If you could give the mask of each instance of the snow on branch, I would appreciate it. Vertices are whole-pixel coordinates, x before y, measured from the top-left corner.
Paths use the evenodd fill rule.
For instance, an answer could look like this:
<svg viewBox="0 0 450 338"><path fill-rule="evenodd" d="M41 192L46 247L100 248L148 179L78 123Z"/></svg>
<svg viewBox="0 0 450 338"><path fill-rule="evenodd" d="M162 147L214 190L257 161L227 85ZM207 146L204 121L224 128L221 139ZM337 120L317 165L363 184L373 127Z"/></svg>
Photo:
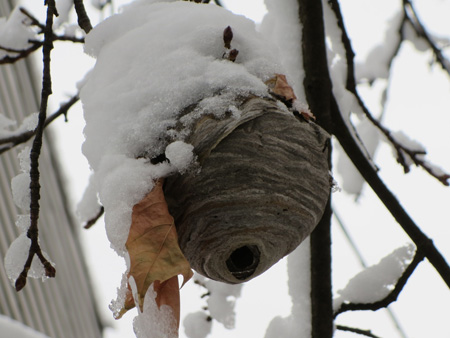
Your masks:
<svg viewBox="0 0 450 338"><path fill-rule="evenodd" d="M44 30L43 53L43 76L40 108L38 118L38 124L35 131L35 136L30 153L30 183L29 187L30 191L30 225L25 234L31 242L29 248L28 255L24 264L23 269L15 281L15 285L16 291L20 291L26 284L28 273L31 267L34 256L38 257L45 270L45 276L50 277L55 277L56 271L53 265L45 256L40 246L38 234L38 224L40 205L39 206L40 192L40 186L39 179L40 175L39 168L39 159L42 146L43 132L45 127L48 99L52 92L52 88L50 68L50 55L53 48L53 33L52 29L53 23L53 17L57 15L55 0L47 0L47 13L46 24Z"/></svg>
<svg viewBox="0 0 450 338"><path fill-rule="evenodd" d="M365 78L370 84L378 78L388 78L394 58L398 55L401 46L404 41L408 40L414 44L417 49L422 51L427 48L431 49L436 60L445 72L450 75L450 62L444 55L442 51L442 47L438 45L439 39L435 37L428 31L420 20L416 11L410 0L404 0L400 12L389 21L390 26L386 32L383 45L376 46L369 54L364 64L360 64L357 70L358 78ZM446 47L449 41L445 38L444 42ZM337 23L342 25L342 16ZM371 65L367 68L365 65Z"/></svg>
<svg viewBox="0 0 450 338"><path fill-rule="evenodd" d="M411 163L422 168L432 176L446 186L449 186L450 175L446 173L434 164L430 163L425 159L426 151L424 147L418 143L409 139L407 136L400 131L394 132L391 131L380 123L371 113L365 105L363 101L360 97L355 88L355 94L359 103L363 111L371 123L381 131L395 152L397 162L402 166L405 174L410 172Z"/></svg>
<svg viewBox="0 0 450 338"><path fill-rule="evenodd" d="M341 294L335 301L335 310L334 315L335 319L339 314L348 311L370 310L375 311L388 306L392 303L396 301L403 288L418 265L424 258L424 253L420 250L416 251L414 257L410 263L407 263L410 259L412 253L411 246L407 246L398 249L383 259L377 264L370 267L364 270L351 279L347 285L343 290L337 292ZM395 282L395 286L386 295L386 293L392 286L391 282ZM395 276L400 272L400 277ZM350 301L346 300L347 297Z"/></svg>
<svg viewBox="0 0 450 338"><path fill-rule="evenodd" d="M447 72L448 75L450 75L450 63L448 59L443 55L441 48L438 47L431 35L426 29L420 20L414 7L410 0L403 0L403 6L405 18L411 25L415 32L418 37L423 39L432 51L435 57L437 62L441 65L442 69Z"/></svg>
<svg viewBox="0 0 450 338"><path fill-rule="evenodd" d="M390 73L394 58L398 55L401 46L406 37L403 32L406 21L405 13L399 13L388 21L389 26L385 33L382 45L378 45L373 48L363 62L355 65L351 64L347 66L351 67L355 67L354 73L355 73L358 81L365 79L370 85L376 80L382 78L388 78ZM354 77L346 80L354 82L350 84L350 87L356 85ZM351 49L346 48L347 53L352 53ZM339 25L343 25L341 19L338 20ZM347 56L347 65L349 60ZM389 83L385 90L387 91Z"/></svg>
<svg viewBox="0 0 450 338"><path fill-rule="evenodd" d="M332 121L332 128L331 133L335 135L342 147L365 180L371 187L402 228L413 241L419 251L423 251L425 256L433 266L450 289L450 267L446 260L433 243L433 241L424 234L420 228L402 206L398 200L381 179L376 171L363 152L349 129L335 97L331 94L330 101L330 115L328 119ZM352 66L353 64L353 52L347 35L340 10L339 3L335 0L331 0L330 5L336 16L341 32L342 43L347 47L347 63ZM316 67L317 58L310 50L310 63L305 63L305 70ZM347 70L347 75L350 79L354 78L353 72ZM325 75L329 76L328 70L325 70ZM325 93L325 97L330 96Z"/></svg>
<svg viewBox="0 0 450 338"><path fill-rule="evenodd" d="M450 175L444 172L439 168L425 160L426 151L424 147L417 142L410 139L401 131L393 132L386 130L385 134L388 138L397 156L397 162L401 164L405 173L409 173L411 164L422 167L425 170L432 176L439 180L443 185L449 186Z"/></svg>
<svg viewBox="0 0 450 338"><path fill-rule="evenodd" d="M378 128L387 139L396 151L397 162L404 168L405 173L409 173L410 162L421 167L447 187L449 184L450 175L445 173L434 165L424 160L425 150L421 148L418 152L414 147L410 148L408 144L400 142L398 138L394 137L393 133L379 122L372 114L359 94L357 89L357 85L355 77L354 54L351 43L344 25L342 14L337 0L331 0L330 5L337 19L337 24L341 31L341 41L345 50L347 66L346 89L353 94L359 106L362 111L373 125ZM403 38L401 38L399 43L389 59L389 63L388 70L393 59L397 53ZM404 20L401 21L403 26Z"/></svg>
<svg viewBox="0 0 450 338"><path fill-rule="evenodd" d="M0 39L0 64L10 64L27 57L29 55L43 46L45 40L40 40L36 39L37 35L43 34L45 29L45 24L41 23L29 12L23 8L18 8L19 15L15 12L11 15L6 24L2 26L0 24L0 36L8 36L8 39ZM51 37L51 41L68 41L76 43L84 43L84 38L63 34L63 35L56 34L52 32ZM32 27L37 28L37 31L33 31Z"/></svg>
<svg viewBox="0 0 450 338"><path fill-rule="evenodd" d="M12 132L6 132L0 129L0 154L11 149L16 146L24 143L31 139L36 133L36 124L29 125L28 121L28 117L17 130ZM45 122L44 127L46 127L57 118L63 114L67 120L67 114L69 110L75 103L79 101L78 94L73 96L66 102L62 104L58 110L48 117L46 118ZM29 119L34 118L32 115Z"/></svg>
<svg viewBox="0 0 450 338"><path fill-rule="evenodd" d="M333 121L335 125L334 134L353 163L358 170L402 228L413 241L419 250L423 250L425 256L430 262L450 289L450 267L446 260L433 243L433 241L425 235L417 224L412 219L402 206L398 200L383 182L365 156L349 131L340 111L336 101L334 100L331 107L332 109L331 113L334 118Z"/></svg>

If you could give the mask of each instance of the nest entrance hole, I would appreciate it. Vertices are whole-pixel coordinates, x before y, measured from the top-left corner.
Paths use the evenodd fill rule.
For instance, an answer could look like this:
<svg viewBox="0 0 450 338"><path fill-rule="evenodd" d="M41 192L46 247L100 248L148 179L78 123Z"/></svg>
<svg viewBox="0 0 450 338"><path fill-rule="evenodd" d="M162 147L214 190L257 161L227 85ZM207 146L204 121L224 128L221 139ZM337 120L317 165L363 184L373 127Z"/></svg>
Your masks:
<svg viewBox="0 0 450 338"><path fill-rule="evenodd" d="M260 251L256 245L248 245L237 248L230 255L226 262L227 267L231 274L237 279L242 280L249 278L255 272L258 265L260 261Z"/></svg>

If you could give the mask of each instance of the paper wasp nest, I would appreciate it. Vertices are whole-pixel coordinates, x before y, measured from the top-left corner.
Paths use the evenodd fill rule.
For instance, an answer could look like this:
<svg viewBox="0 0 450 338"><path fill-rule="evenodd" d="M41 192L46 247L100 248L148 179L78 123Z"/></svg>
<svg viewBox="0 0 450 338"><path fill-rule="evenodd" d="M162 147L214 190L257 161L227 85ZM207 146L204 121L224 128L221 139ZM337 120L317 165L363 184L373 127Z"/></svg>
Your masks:
<svg viewBox="0 0 450 338"><path fill-rule="evenodd" d="M188 141L194 145L201 168L200 173L192 172L167 178L165 191L170 210L175 219L181 248L194 269L209 278L230 283L240 283L259 275L297 247L311 232L321 218L330 190L330 182L325 147L326 135L317 125L299 120L293 114L281 110L275 101L253 97L240 108L243 112L239 121L232 118L218 120L206 116L197 122Z"/></svg>
<svg viewBox="0 0 450 338"><path fill-rule="evenodd" d="M85 51L97 59L95 67L82 85L81 95L86 123L83 150L94 173L91 183L94 200L99 199L104 208L107 234L113 248L122 256L126 255L125 243L129 232L132 209L153 187L155 180L165 177L165 194L176 223L181 249L195 270L213 279L233 283L245 281L261 273L294 249L312 230L322 215L330 189L326 145L328 135L314 123L298 119L267 86L274 77L286 73L280 65L277 49L258 33L253 22L217 6L183 1L147 1L134 2L96 27L86 37ZM169 145L183 144L182 150L189 150L184 158L191 159L196 156L197 163L170 161Z"/></svg>

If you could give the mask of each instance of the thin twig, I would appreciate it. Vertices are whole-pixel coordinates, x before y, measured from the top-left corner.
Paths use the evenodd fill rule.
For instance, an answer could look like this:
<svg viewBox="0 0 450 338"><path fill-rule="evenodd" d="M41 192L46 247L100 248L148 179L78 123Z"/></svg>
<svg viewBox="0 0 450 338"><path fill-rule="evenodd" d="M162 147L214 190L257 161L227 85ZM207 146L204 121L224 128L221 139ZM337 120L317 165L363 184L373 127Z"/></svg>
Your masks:
<svg viewBox="0 0 450 338"><path fill-rule="evenodd" d="M30 26L35 26L40 28L40 33L44 32L45 28L45 24L42 23L35 17L26 9L22 7L19 8L19 9L21 13L28 17L30 20L31 21Z"/></svg>
<svg viewBox="0 0 450 338"><path fill-rule="evenodd" d="M52 92L52 88L50 68L50 55L53 48L53 33L52 29L53 23L53 17L57 15L55 0L46 0L47 10L47 15L44 33L43 54L43 74L41 98L41 103L39 113L38 125L36 129L36 134L32 146L30 154L30 193L31 197L30 208L30 226L27 232L27 236L31 241L28 257L25 263L23 271L20 274L15 284L16 291L20 291L26 284L27 275L34 257L36 254L46 270L44 274L48 277L55 277L56 270L48 260L43 256L38 239L38 229L40 189L39 176L40 178L39 165L39 161L42 145L43 132L45 127L48 99Z"/></svg>
<svg viewBox="0 0 450 338"><path fill-rule="evenodd" d="M338 330L351 332L355 333L369 337L374 338L380 338L380 337L375 335L370 331L372 330L364 330L356 328L340 325L336 325L336 329Z"/></svg>
<svg viewBox="0 0 450 338"><path fill-rule="evenodd" d="M410 22L417 35L421 38L423 38L432 50L435 56L437 61L440 65L444 71L446 71L449 76L450 74L450 64L449 60L447 60L443 54L441 49L437 47L437 46L419 19L417 13L410 0L403 0L403 5L406 19Z"/></svg>
<svg viewBox="0 0 450 338"><path fill-rule="evenodd" d="M387 296L380 300L370 303L342 303L339 309L335 311L334 317L336 318L341 313L348 311L354 311L367 310L376 311L382 308L388 307L391 303L395 302L406 284L409 278L419 264L424 258L424 251L417 251L412 261L405 270L400 278L398 279L394 288Z"/></svg>
<svg viewBox="0 0 450 338"><path fill-rule="evenodd" d="M33 52L40 48L42 45L41 41L37 43L33 43L29 48L22 50L18 50L7 48L9 47L0 46L0 49L11 53L15 53L17 55L12 56L8 55L8 54L1 58L0 60L0 64L10 64L14 63L19 60L25 58Z"/></svg>
<svg viewBox="0 0 450 338"><path fill-rule="evenodd" d="M30 12L28 12L25 8L21 7L19 10L31 20L31 25L39 27L41 31L37 34L40 34L44 32L45 25L39 22L37 18L33 16ZM78 38L73 36L53 34L53 41L69 41L79 43L84 43L84 38ZM30 41L33 42L37 42L35 41Z"/></svg>
<svg viewBox="0 0 450 338"><path fill-rule="evenodd" d="M36 133L36 128L35 130L27 131L20 134L15 135L0 139L0 154L18 145L26 142L32 138ZM46 127L57 118L62 115L66 116L69 110L75 103L79 101L78 95L74 95L68 101L61 105L59 109L53 114L46 118L44 127Z"/></svg>
<svg viewBox="0 0 450 338"><path fill-rule="evenodd" d="M78 18L78 23L80 27L84 30L86 34L90 32L92 29L92 25L85 9L83 2L83 0L74 0L74 5Z"/></svg>
<svg viewBox="0 0 450 338"><path fill-rule="evenodd" d="M88 229L92 227L100 218L104 213L104 208L105 207L101 206L98 212L92 219L88 220L84 226L83 225L84 229Z"/></svg>
<svg viewBox="0 0 450 338"><path fill-rule="evenodd" d="M19 60L27 57L33 52L43 46L44 41L34 40L29 40L30 47L20 50L11 48L4 46L0 46L0 50L3 50L9 53L15 54L17 55L10 55L8 54L1 58L0 59L0 64L10 64L14 63ZM72 36L63 35L59 35L53 34L51 39L54 41L68 41L76 43L84 43L84 38L80 38Z"/></svg>

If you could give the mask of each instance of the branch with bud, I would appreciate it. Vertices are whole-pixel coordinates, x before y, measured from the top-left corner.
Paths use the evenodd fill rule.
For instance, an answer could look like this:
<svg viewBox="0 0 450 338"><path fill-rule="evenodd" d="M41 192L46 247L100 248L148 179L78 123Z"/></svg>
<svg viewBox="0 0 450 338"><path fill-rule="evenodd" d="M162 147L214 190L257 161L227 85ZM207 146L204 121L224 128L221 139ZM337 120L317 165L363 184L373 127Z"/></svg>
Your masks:
<svg viewBox="0 0 450 338"><path fill-rule="evenodd" d="M232 49L231 46L231 42L233 38L233 34L232 30L230 26L226 27L223 33L223 38L225 50L224 54L222 56L223 59L226 59L232 62L235 62L239 52L237 49Z"/></svg>

